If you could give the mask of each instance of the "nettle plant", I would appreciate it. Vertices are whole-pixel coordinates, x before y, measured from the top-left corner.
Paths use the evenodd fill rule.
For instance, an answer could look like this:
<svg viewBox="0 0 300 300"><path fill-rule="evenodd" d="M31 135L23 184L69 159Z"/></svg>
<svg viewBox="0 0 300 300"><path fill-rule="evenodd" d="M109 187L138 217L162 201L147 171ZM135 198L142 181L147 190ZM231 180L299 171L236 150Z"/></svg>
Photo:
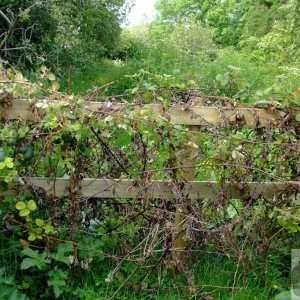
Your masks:
<svg viewBox="0 0 300 300"><path fill-rule="evenodd" d="M172 101L177 100L185 101L184 96L191 89L196 88L196 83L192 80L184 82L177 77L171 75L154 73L142 69L136 73L132 75L126 75L125 77L129 78L132 82L132 87L126 91L130 94L133 95L135 100L140 100L144 103L159 103L164 105L167 107Z"/></svg>
<svg viewBox="0 0 300 300"><path fill-rule="evenodd" d="M226 94L227 96L235 98L240 100L244 102L247 102L250 94L251 96L250 85L248 81L242 76L242 69L238 67L231 65L228 66L228 71L224 73L218 74L217 75L215 79L216 79L216 83L218 88L220 92Z"/></svg>

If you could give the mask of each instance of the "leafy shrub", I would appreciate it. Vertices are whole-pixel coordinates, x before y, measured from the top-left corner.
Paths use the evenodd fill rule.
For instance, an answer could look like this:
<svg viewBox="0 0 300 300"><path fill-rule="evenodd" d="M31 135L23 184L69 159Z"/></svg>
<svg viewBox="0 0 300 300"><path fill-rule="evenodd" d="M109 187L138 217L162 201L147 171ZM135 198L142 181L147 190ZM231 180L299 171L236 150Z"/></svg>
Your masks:
<svg viewBox="0 0 300 300"><path fill-rule="evenodd" d="M150 41L147 37L148 26L146 23L141 25L137 25L133 27L127 29L127 28L123 29L119 40L111 56L114 59L119 59L124 61L125 60L133 58L137 59L141 59L145 52L149 49L150 45Z"/></svg>
<svg viewBox="0 0 300 300"><path fill-rule="evenodd" d="M124 1L119 0L111 1L108 3L93 1L84 1L79 3L75 1L63 2L47 1L49 2L28 0L24 1L15 1L5 0L1 2L3 12L10 21L14 24L13 33L7 41L5 45L4 49L0 49L1 53L1 57L7 60L12 64L24 69L29 68L35 68L36 64L41 65L46 61L52 68L55 67L56 74L65 75L70 67L80 70L89 61L100 60L111 53L114 48L119 35L121 31L119 23L123 16L123 7ZM9 32L8 24L1 15L0 32Z"/></svg>

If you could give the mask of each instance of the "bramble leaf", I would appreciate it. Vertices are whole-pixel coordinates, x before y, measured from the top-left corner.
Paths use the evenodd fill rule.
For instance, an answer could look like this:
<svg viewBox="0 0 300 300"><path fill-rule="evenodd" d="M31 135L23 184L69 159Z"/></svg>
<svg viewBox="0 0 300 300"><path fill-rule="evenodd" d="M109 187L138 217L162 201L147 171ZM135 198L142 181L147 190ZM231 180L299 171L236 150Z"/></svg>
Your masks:
<svg viewBox="0 0 300 300"><path fill-rule="evenodd" d="M36 219L35 222L38 227L42 227L45 223L44 224L44 220L40 219Z"/></svg>
<svg viewBox="0 0 300 300"><path fill-rule="evenodd" d="M29 200L27 204L27 208L31 211L35 210L37 208L36 204L34 200Z"/></svg>
<svg viewBox="0 0 300 300"><path fill-rule="evenodd" d="M25 209L27 207L25 202L23 201L19 201L18 203L17 201L16 208L16 209L21 210Z"/></svg>
<svg viewBox="0 0 300 300"><path fill-rule="evenodd" d="M30 210L27 208L24 209L19 212L19 214L21 217L25 217L29 215L30 214Z"/></svg>

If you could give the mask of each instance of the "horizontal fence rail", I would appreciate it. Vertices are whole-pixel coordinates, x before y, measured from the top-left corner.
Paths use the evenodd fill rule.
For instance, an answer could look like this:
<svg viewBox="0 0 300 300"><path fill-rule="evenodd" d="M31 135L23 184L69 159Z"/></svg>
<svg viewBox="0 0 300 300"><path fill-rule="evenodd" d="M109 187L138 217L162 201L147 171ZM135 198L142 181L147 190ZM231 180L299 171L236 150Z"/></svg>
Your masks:
<svg viewBox="0 0 300 300"><path fill-rule="evenodd" d="M288 113L282 110L256 108L254 107L229 107L189 106L172 106L166 109L163 105L157 104L116 104L101 102L87 102L83 105L90 113L99 114L100 117L104 114L111 115L116 115L120 113L123 115L129 114L133 111L137 112L147 108L152 109L154 114L166 117L172 124L181 125L214 125L222 127L233 125L241 126L246 125L254 127L265 127L269 125L277 126L284 120ZM23 99L13 99L11 106L5 107L0 106L0 116L8 120L20 119L27 120L39 120L43 110L39 107L38 103L43 103L44 100L31 102Z"/></svg>
<svg viewBox="0 0 300 300"><path fill-rule="evenodd" d="M173 124L191 126L212 125L222 127L234 125L241 126L245 125L256 127L276 126L282 123L289 114L286 110L266 109L252 107L214 106L173 106L166 108L160 104L115 104L104 102L86 102L80 106L85 108L88 113L99 115L99 118L109 115L123 116L128 117L134 112L140 112L144 109L149 109L153 112L152 116L164 116ZM81 196L89 198L127 198L134 199L143 197L173 199L177 197L170 181L152 180L146 183L139 181L124 179L82 179L80 183L80 192ZM239 198L242 193L246 193L253 199L273 199L276 195L288 193L293 186L298 191L300 187L300 182L248 182L242 184L246 191L231 184L226 184L222 186L217 182L211 181L188 181L179 193L187 199L213 199L218 197ZM8 191L0 191L0 196L17 194L20 189L29 187L43 190L49 196L61 197L70 196L70 179L64 178L57 178L53 181L45 177L31 177L24 185L10 184ZM43 118L43 111L41 107L43 103L55 103L56 100L44 100L32 101L21 99L14 99L10 105L6 107L0 106L0 117L9 120L21 119L26 121L36 121ZM194 96L194 100L199 99ZM72 100L69 105L73 105Z"/></svg>
<svg viewBox="0 0 300 300"><path fill-rule="evenodd" d="M152 198L175 199L181 196L190 199L214 199L219 197L234 198L240 198L245 192L252 199L259 199L261 198L271 200L276 196L280 195L288 195L300 192L300 182L289 181L287 182L248 182L242 183L238 186L229 183L222 186L218 182L212 181L191 181L186 183L180 192L173 189L171 181L151 180L146 184L140 181L120 179L84 179L79 182L80 190L79 195L88 198L125 198L134 199L147 197ZM32 177L27 182L22 184L10 185L8 191L0 191L0 196L17 194L19 189L28 188L35 189L36 191L40 189L49 196L60 197L66 197L70 195L70 179L66 178L57 178L51 181L45 177Z"/></svg>
<svg viewBox="0 0 300 300"><path fill-rule="evenodd" d="M243 206L243 213L237 215L228 226L232 227L234 223L239 223L242 219L247 217L247 210L254 200L261 200L268 201L268 205L276 205L284 200L293 200L300 197L300 182L287 180L278 176L273 176L261 170L263 175L268 175L269 181L263 182L256 178L257 182L249 182L236 174L229 174L221 182L215 181L195 181L197 170L195 160L201 154L198 136L201 131L200 125L205 130L227 127L235 131L237 127L246 126L265 129L255 131L258 136L267 133L269 129L291 127L295 124L289 121L295 120L296 109L279 109L272 105L265 108L238 106L231 102L216 106L207 106L212 102L206 102L200 97L191 97L187 103L166 107L160 104L145 104L129 103L119 104L108 102L90 102L76 103L70 100L65 101L49 99L31 101L23 99L14 99L9 103L0 106L0 118L5 121L14 120L22 120L16 124L32 121L40 122L46 116L47 110L42 109L52 104L62 104L61 108L53 110L58 122L62 123L72 115L70 119L88 121L88 117L95 115L92 121L97 122L110 116L131 121L136 125L136 121L143 122L150 122L156 127L159 115L175 125L185 125L189 142L178 147L178 162L182 171L181 177L177 177L175 172L172 177L161 176L161 180L151 180L146 171L147 146L144 145L143 136L139 136L140 143L136 144L144 148L142 154L145 160L142 179L135 180L126 172L129 179L85 178L97 173L80 172L85 168L77 168L75 173L69 172L70 177L57 178L53 177L34 177L34 171L23 178L19 178L17 183L4 183L7 178L0 176L4 190L0 190L0 197L7 196L25 196L29 193L40 199L47 198L49 203L55 203L58 198L69 198L71 207L70 214L75 221L77 217L79 200L85 204L96 199L97 204L116 202L104 199L119 199L118 204L132 205L132 210L139 205L149 204L155 208L156 202L165 203L164 199L169 200L172 208L167 208L167 212L174 212L174 218L170 218L171 222L172 258L175 268L185 261L184 253L190 236L187 229L190 224L185 214L189 207L205 206L208 198L212 204L212 210L217 204L224 207L238 198ZM117 158L108 145L94 132L101 151L98 159L106 158L109 163ZM285 160L298 147L285 145L287 150L280 154L279 162ZM209 223L200 221L198 226L202 228L190 227L196 232L208 232L211 228ZM266 146L250 157L244 158L249 160L262 154L262 160L266 159L269 150ZM169 160L162 166L173 166L171 154ZM170 144L166 152L176 151L175 146ZM118 177L121 172L111 173L108 177ZM221 232L226 228L222 226L213 232ZM54 174L53 169L45 174ZM161 143L167 137L161 136ZM116 211L117 218L120 214L120 210ZM117 154L121 156L125 153L121 151ZM212 215L212 223L217 222ZM246 156L237 151L243 158ZM80 108L76 113L76 105ZM120 164L122 171L126 169ZM85 162L81 157L80 163ZM49 135L53 134L50 129Z"/></svg>

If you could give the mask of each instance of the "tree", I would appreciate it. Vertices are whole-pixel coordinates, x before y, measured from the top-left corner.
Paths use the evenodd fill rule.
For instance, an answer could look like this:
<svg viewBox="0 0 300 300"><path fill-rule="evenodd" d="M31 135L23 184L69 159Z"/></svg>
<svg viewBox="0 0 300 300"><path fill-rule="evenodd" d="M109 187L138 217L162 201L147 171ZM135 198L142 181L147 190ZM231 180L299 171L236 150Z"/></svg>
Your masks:
<svg viewBox="0 0 300 300"><path fill-rule="evenodd" d="M116 47L115 48L111 57L111 58L116 59L126 60L132 58L141 58L150 47L150 41L147 35L149 28L149 24L140 24L132 27L123 29Z"/></svg>
<svg viewBox="0 0 300 300"><path fill-rule="evenodd" d="M200 22L214 29L214 33L215 39L218 43L226 45L236 45L238 42L241 35L245 14L249 9L251 1L249 0L205 0L201 1L193 0L159 0L157 4L157 8L159 12L159 17L161 21L166 22L176 23L196 21Z"/></svg>
<svg viewBox="0 0 300 300"><path fill-rule="evenodd" d="M214 39L220 44L227 46L237 46L245 37L254 36L262 36L270 32L274 24L274 20L278 17L278 9L290 1L284 0L196 0L159 0L157 4L157 8L159 12L159 19L161 22L174 24L199 21L213 29L214 33Z"/></svg>
<svg viewBox="0 0 300 300"><path fill-rule="evenodd" d="M4 39L0 54L2 58L7 60L13 64L21 63L27 67L31 67L36 63L46 60L50 65L54 66L58 70L63 68L67 65L83 66L87 60L95 59L99 59L110 54L113 49L121 31L119 24L124 17L129 6L124 6L125 0L102 0L98 1L94 0L81 0L59 1L49 0L45 1L39 0L2 0L0 10L0 31ZM15 22L13 30L6 20L11 23Z"/></svg>
<svg viewBox="0 0 300 300"><path fill-rule="evenodd" d="M265 26L260 26L261 32L258 31L255 23L254 13L248 16L245 39L242 44L256 51L263 57L267 59L274 58L287 61L296 61L300 59L300 2L297 0L289 0L281 2L274 0L266 13L260 12L261 20L265 20ZM256 27L255 31L252 29Z"/></svg>

